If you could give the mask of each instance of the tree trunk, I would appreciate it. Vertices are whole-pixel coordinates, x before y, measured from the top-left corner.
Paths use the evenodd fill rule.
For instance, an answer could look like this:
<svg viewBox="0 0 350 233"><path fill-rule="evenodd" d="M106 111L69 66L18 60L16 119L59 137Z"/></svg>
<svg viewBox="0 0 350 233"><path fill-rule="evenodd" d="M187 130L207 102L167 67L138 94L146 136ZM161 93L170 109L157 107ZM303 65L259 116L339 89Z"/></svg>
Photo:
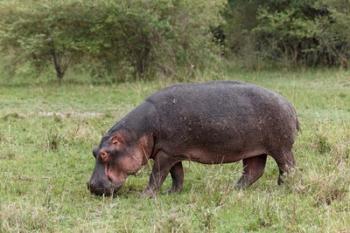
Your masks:
<svg viewBox="0 0 350 233"><path fill-rule="evenodd" d="M54 42L51 37L50 39L51 53L51 54L54 66L56 72L56 76L60 83L63 78L65 73L65 71L67 67L64 68L62 64L62 60L57 53L56 49L55 48Z"/></svg>
<svg viewBox="0 0 350 233"><path fill-rule="evenodd" d="M59 81L61 81L63 79L65 71L63 70L62 66L59 61L59 60L55 51L52 54L53 61L56 73L56 76Z"/></svg>

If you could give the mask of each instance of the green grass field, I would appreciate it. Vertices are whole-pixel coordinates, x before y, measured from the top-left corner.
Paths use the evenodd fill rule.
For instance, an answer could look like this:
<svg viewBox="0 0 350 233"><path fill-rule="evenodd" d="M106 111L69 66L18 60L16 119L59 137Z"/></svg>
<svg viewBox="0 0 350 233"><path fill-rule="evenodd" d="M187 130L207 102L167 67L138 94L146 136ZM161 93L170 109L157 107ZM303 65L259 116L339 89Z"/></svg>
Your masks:
<svg viewBox="0 0 350 233"><path fill-rule="evenodd" d="M147 183L150 171L147 166L135 176L129 178L116 198L95 197L88 192L86 185L94 166L94 159L91 153L93 146L99 143L102 134L124 115L140 103L149 94L173 82L169 81L136 82L120 84L99 84L65 81L60 85L54 82L1 84L0 89L0 232L309 232L350 232L350 72L337 70L317 70L290 72L279 71L249 72L231 70L222 75L209 75L195 79L196 82L214 79L232 79L250 82L275 90L289 99L296 106L302 129L294 148L297 165L296 171L288 177L285 185L277 186L277 167L273 160L269 159L264 175L253 186L243 191L235 191L232 187L241 174L242 163L223 165L207 165L185 162L185 183L183 193L167 195L161 193L154 199L144 199L139 196ZM169 176L162 188L163 192L171 185Z"/></svg>

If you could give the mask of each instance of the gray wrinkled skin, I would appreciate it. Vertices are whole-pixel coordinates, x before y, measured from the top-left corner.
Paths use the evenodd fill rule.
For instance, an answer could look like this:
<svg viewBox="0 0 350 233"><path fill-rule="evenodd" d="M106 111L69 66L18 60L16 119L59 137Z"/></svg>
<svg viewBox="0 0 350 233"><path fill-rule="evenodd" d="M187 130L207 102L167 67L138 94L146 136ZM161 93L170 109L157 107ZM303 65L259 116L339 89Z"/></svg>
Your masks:
<svg viewBox="0 0 350 233"><path fill-rule="evenodd" d="M188 160L206 164L213 164L228 163L243 160L244 170L242 176L236 184L236 188L244 188L255 182L263 173L266 161L267 155L271 155L276 161L280 171L278 183L282 183L282 175L295 166L292 148L299 126L297 116L294 108L285 98L276 93L252 84L229 81L218 81L200 84L179 84L164 89L154 94L115 125L102 140L100 147L107 138L121 130L126 130L131 141L136 142L145 134L149 139L147 159L154 159L154 164L149 183L144 193L149 197L155 194L170 171L173 181L171 192L181 191L183 183L183 170L181 161Z"/></svg>
<svg viewBox="0 0 350 233"><path fill-rule="evenodd" d="M176 85L156 93L146 100L154 105L160 122L159 125L158 148L169 154L184 155L191 160L206 163L232 162L248 157L254 152L273 154L279 150L291 150L297 131L298 123L295 111L291 104L283 97L275 93L251 84L247 84L236 82L222 81L203 84L184 84ZM204 152L197 156L196 150Z"/></svg>

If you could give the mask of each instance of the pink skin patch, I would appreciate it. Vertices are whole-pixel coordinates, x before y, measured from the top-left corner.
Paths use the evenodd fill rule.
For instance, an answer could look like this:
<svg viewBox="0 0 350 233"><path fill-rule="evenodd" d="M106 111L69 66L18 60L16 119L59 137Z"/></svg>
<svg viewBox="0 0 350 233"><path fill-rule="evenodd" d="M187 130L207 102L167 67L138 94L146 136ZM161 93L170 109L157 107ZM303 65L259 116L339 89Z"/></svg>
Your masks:
<svg viewBox="0 0 350 233"><path fill-rule="evenodd" d="M105 165L105 174L112 183L116 185L121 185L122 181L121 183L118 179L109 167L108 165Z"/></svg>

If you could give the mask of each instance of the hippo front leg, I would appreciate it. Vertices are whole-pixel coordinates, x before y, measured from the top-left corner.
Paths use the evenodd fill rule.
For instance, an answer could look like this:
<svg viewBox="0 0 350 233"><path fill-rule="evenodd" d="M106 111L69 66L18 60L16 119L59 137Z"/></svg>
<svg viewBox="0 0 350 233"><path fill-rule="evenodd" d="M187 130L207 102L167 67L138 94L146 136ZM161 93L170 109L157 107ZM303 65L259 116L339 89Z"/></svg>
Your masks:
<svg viewBox="0 0 350 233"><path fill-rule="evenodd" d="M170 172L172 179L172 186L168 191L168 193L179 192L182 190L183 186L184 176L184 172L183 167L181 162L177 162L170 170Z"/></svg>
<svg viewBox="0 0 350 233"><path fill-rule="evenodd" d="M168 174L170 170L174 165L177 161L173 159L167 154L162 151L161 151L159 152L158 152L154 159L154 163L153 165L152 172L149 179L149 183L144 192L143 191L143 196L150 197L152 197L156 195Z"/></svg>

